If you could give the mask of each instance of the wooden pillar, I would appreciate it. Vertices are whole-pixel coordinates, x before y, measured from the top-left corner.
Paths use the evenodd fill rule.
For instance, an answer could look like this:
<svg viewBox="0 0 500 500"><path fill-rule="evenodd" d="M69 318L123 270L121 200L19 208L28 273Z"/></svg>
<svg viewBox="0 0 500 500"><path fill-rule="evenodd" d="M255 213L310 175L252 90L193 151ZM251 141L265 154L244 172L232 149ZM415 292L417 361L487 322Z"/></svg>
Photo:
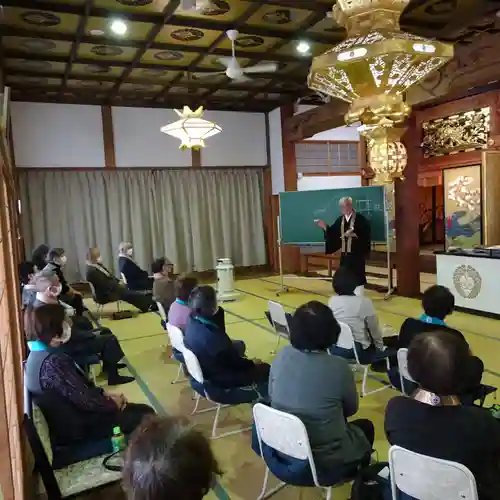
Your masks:
<svg viewBox="0 0 500 500"><path fill-rule="evenodd" d="M418 297L420 293L420 253L419 230L420 215L418 207L419 202L418 183L418 173L420 158L419 130L417 130L415 117L413 115L408 121L408 128L402 139L408 153L408 162L405 172L405 179L396 181L395 186L395 203L396 213L395 217L396 231L396 252L397 286L398 294L407 297Z"/></svg>
<svg viewBox="0 0 500 500"><path fill-rule="evenodd" d="M105 160L105 168L116 168L116 160L114 140L114 134L112 113L112 109L110 105L101 106L102 117L103 133L104 150Z"/></svg>
<svg viewBox="0 0 500 500"><path fill-rule="evenodd" d="M295 103L289 103L281 108L282 141L284 173L284 183L285 191L297 191L297 169L295 147L295 143L288 138L284 133L286 120L290 119L294 115ZM283 246L282 251L284 272L289 273L296 273L300 271L300 248L293 246Z"/></svg>
<svg viewBox="0 0 500 500"><path fill-rule="evenodd" d="M201 160L201 149L191 149L191 156L192 162L191 166L194 168L201 168L202 165Z"/></svg>

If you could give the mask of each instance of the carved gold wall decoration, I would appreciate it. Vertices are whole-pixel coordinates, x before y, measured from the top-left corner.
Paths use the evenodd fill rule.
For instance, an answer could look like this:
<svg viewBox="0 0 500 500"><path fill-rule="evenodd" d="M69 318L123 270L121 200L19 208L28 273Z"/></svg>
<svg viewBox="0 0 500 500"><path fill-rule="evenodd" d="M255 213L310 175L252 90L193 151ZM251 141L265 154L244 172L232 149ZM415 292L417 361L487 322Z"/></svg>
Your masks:
<svg viewBox="0 0 500 500"><path fill-rule="evenodd" d="M423 123L423 137L422 146L425 157L437 156L455 153L462 151L487 148L488 144L490 129L490 108L487 107L457 114L447 117L429 121Z"/></svg>

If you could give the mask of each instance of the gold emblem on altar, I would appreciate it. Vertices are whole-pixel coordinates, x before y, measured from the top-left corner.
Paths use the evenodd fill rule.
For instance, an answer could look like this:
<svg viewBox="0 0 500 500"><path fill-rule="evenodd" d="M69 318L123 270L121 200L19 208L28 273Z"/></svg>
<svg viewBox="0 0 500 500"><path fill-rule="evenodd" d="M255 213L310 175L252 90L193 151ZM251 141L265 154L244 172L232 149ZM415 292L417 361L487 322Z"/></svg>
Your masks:
<svg viewBox="0 0 500 500"><path fill-rule="evenodd" d="M455 271L453 275L453 280L456 291L465 299L473 299L477 298L481 290L482 280L481 276L478 271L469 265L460 265Z"/></svg>

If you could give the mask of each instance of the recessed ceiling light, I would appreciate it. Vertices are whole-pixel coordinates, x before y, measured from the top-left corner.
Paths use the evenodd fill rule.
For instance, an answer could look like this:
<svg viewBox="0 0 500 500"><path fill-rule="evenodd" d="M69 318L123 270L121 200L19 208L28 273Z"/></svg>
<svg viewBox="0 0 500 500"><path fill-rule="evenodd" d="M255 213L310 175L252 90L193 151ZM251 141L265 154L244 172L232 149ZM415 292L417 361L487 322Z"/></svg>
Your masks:
<svg viewBox="0 0 500 500"><path fill-rule="evenodd" d="M98 29L93 29L89 31L90 35L95 36L103 36L105 34L104 30Z"/></svg>
<svg viewBox="0 0 500 500"><path fill-rule="evenodd" d="M300 41L302 42L299 42L296 48L297 51L302 54L306 54L310 49L310 44L304 41Z"/></svg>
<svg viewBox="0 0 500 500"><path fill-rule="evenodd" d="M110 27L113 32L118 35L124 35L127 31L128 28L126 23L124 21L120 20L115 20L111 23Z"/></svg>

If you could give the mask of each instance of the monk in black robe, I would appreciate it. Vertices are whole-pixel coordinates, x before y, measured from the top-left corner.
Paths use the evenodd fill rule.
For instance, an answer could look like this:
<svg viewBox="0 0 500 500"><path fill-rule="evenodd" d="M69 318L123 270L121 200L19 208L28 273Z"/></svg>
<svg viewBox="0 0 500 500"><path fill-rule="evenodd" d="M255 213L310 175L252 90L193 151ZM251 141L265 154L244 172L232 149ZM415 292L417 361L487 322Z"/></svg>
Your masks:
<svg viewBox="0 0 500 500"><path fill-rule="evenodd" d="M325 234L325 254L332 254L340 250L341 251L340 266L346 266L357 278L358 286L364 286L366 283L366 275L365 270L366 258L369 254L371 249L370 223L364 216L353 209L351 198L342 198L339 204L343 214L331 225L327 225L324 221L320 220L315 221L319 227L323 229Z"/></svg>

